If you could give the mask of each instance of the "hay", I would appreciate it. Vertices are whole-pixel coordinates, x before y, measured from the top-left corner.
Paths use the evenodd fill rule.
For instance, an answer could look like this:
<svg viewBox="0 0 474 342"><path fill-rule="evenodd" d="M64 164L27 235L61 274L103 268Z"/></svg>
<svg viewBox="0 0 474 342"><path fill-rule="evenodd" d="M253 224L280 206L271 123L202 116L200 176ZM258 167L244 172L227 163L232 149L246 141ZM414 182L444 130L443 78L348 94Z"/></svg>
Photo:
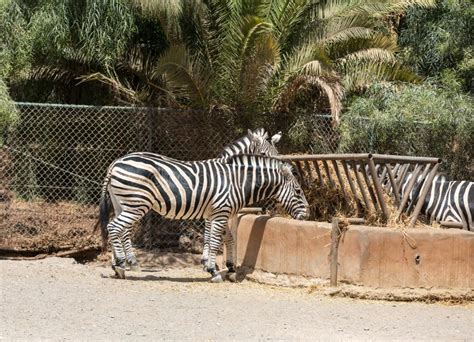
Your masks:
<svg viewBox="0 0 474 342"><path fill-rule="evenodd" d="M409 218L404 212L398 220L396 215L398 208L393 199L389 194L383 192L383 197L389 213L389 217L385 220L380 210L375 210L365 181L361 173L361 178L364 189L369 202L369 208L365 204L364 199L353 171L348 171L355 188L355 193L352 192L347 176L339 162L338 166L342 181L342 186L338 179L337 174L332 163L328 163L329 174L335 186L330 186L330 181L322 162L317 161L323 182L320 184L317 172L313 164L309 163L300 169L303 173L303 188L310 207L310 220L325 221L331 222L332 218L337 217L342 219L350 217L360 217L365 219L367 225L382 226L386 226L403 229L409 225ZM430 226L428 226L417 220L415 227L425 228ZM345 199L342 187L344 188L348 201Z"/></svg>

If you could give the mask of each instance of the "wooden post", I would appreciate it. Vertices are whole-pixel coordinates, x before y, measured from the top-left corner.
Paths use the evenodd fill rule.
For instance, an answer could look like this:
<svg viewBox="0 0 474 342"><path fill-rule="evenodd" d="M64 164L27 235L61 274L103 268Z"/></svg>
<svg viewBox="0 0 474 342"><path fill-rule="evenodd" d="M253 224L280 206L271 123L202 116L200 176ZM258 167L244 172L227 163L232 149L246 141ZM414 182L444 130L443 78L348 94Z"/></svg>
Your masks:
<svg viewBox="0 0 474 342"><path fill-rule="evenodd" d="M339 226L339 221L337 218L333 218L332 221L331 242L330 259L330 285L335 287L337 284L337 278L338 258L338 246L341 232Z"/></svg>
<svg viewBox="0 0 474 342"><path fill-rule="evenodd" d="M434 165L434 166L429 174L427 179L425 181L424 187L420 195L418 196L417 203L413 212L409 223L409 227L414 227L415 224L422 207L424 203L424 201L432 185L432 182L435 176L440 163L439 162Z"/></svg>
<svg viewBox="0 0 474 342"><path fill-rule="evenodd" d="M417 166L414 170L412 174L412 178L409 181L405 189L403 189L403 184L399 185L402 192L404 191L404 194L399 205L399 207L396 214L397 220L399 219L408 201L410 193L415 183L419 173L421 169L421 166Z"/></svg>
<svg viewBox="0 0 474 342"><path fill-rule="evenodd" d="M368 162L369 168L371 175L373 184L376 191L377 199L379 203L379 205L382 211L384 219L387 220L389 216L389 213L383 196L382 189L377 176L374 162L372 158L370 158Z"/></svg>
<svg viewBox="0 0 474 342"><path fill-rule="evenodd" d="M370 210L370 203L364 189L361 177L358 171L357 170L357 166L355 162L353 161L351 161L351 163L352 169L356 178L357 183L359 187L359 189L362 195L367 210ZM375 210L375 207L373 203L372 203L373 206Z"/></svg>
<svg viewBox="0 0 474 342"><path fill-rule="evenodd" d="M388 163L385 164L386 169L384 171L386 170L388 172L389 178L393 192L396 205L399 206L400 204L400 193L398 185L395 180L395 178L391 168L391 165Z"/></svg>

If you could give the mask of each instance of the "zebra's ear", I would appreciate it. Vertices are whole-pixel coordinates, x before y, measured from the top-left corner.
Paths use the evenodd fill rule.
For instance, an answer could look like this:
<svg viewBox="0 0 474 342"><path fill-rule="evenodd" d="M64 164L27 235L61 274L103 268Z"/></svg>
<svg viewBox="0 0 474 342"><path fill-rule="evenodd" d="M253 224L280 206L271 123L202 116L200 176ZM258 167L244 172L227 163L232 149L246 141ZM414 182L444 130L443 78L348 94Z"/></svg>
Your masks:
<svg viewBox="0 0 474 342"><path fill-rule="evenodd" d="M257 144L260 144L262 140L261 133L264 132L263 129L257 129L254 131L248 129L248 136L250 140ZM265 138L268 137L267 133L265 132L263 139L267 139Z"/></svg>
<svg viewBox="0 0 474 342"><path fill-rule="evenodd" d="M286 164L282 164L280 168L280 170L282 174L287 180L292 179L290 178L294 176L293 175L292 170L290 165Z"/></svg>
<svg viewBox="0 0 474 342"><path fill-rule="evenodd" d="M274 145L279 142L282 136L282 132L280 130L277 134L273 135L271 139L271 143Z"/></svg>
<svg viewBox="0 0 474 342"><path fill-rule="evenodd" d="M257 137L251 129L248 129L248 136L250 140L255 142L256 140L257 142Z"/></svg>

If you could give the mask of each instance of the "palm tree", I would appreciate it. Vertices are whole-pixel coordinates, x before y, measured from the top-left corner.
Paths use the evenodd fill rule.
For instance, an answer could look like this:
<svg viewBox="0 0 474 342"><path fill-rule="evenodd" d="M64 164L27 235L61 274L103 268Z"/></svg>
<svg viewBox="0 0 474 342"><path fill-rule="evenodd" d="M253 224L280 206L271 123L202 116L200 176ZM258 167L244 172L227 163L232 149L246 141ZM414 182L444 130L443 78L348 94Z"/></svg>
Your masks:
<svg viewBox="0 0 474 342"><path fill-rule="evenodd" d="M78 81L99 81L107 85L120 101L161 105L211 109L216 107L239 113L243 124L249 124L257 112L283 112L299 103L306 107L313 106L319 111L327 110L338 121L344 95L364 88L373 81L381 80L418 81L417 76L398 63L394 55L397 49L396 38L387 28L390 16L414 5L431 7L434 0L169 0L106 0L102 1L44 0L30 20L35 57L33 78L76 85ZM146 43L142 41L146 31L154 28Z"/></svg>
<svg viewBox="0 0 474 342"><path fill-rule="evenodd" d="M158 67L153 71L154 78L160 78L167 96L182 104L205 108L220 106L231 108L242 113L285 110L300 97L316 101L315 106L321 105L322 94L334 119L338 122L344 94L362 89L372 82L378 80L418 81L418 77L397 62L395 55L397 49L396 38L387 28L389 15L400 12L413 5L432 7L434 0L394 0L390 1L360 0L272 0L199 0L165 1L133 0L144 11L159 18L169 42L169 48L157 62Z"/></svg>

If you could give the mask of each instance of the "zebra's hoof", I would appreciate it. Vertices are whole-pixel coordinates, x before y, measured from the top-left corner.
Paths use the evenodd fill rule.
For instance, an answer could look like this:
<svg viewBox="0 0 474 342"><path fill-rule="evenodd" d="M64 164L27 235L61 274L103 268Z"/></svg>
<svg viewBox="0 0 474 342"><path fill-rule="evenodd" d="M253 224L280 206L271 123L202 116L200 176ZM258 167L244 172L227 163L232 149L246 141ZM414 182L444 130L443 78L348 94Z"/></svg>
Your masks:
<svg viewBox="0 0 474 342"><path fill-rule="evenodd" d="M217 274L213 277L211 278L210 282L213 283L222 283L223 281L222 277L220 273Z"/></svg>
<svg viewBox="0 0 474 342"><path fill-rule="evenodd" d="M139 264L137 263L132 264L130 266L130 270L133 272L140 272L141 270L141 268Z"/></svg>
<svg viewBox="0 0 474 342"><path fill-rule="evenodd" d="M118 279L125 279L125 269L124 267L116 266L111 267L113 268Z"/></svg>
<svg viewBox="0 0 474 342"><path fill-rule="evenodd" d="M235 272L227 272L226 276L226 280L227 279L231 282L236 282L237 280L237 273Z"/></svg>
<svg viewBox="0 0 474 342"><path fill-rule="evenodd" d="M127 261L127 265L129 266L129 270L135 272L141 271L140 270L140 266L138 262L135 258L131 259L133 260Z"/></svg>

